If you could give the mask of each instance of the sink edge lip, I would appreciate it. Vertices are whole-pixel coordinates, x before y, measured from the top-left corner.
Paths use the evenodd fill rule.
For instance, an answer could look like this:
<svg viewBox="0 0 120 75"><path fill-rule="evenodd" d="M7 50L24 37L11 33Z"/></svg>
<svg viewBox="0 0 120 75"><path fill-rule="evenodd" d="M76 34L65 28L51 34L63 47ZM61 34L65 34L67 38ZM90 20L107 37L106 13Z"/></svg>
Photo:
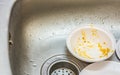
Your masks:
<svg viewBox="0 0 120 75"><path fill-rule="evenodd" d="M1 15L0 20L1 20L0 23L0 37L1 35L0 40L0 56L1 54L0 59L0 67L1 65L0 69L0 73L3 75L12 75L12 71L10 65L9 57L8 42L8 30L10 17L12 9L17 0L2 0L0 4L0 10L1 8L0 17Z"/></svg>

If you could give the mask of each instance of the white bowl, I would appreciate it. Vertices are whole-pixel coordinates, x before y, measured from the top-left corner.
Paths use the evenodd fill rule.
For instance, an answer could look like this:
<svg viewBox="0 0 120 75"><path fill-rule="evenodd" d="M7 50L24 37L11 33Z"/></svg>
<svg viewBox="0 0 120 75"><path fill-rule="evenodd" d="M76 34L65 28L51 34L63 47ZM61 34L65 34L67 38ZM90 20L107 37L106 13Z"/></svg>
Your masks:
<svg viewBox="0 0 120 75"><path fill-rule="evenodd" d="M70 53L77 58L83 61L88 62L96 62L105 60L112 56L115 51L116 41L113 35L109 31L104 29L105 28L101 28L96 26L82 26L84 27L80 27L72 31L68 37L66 43L67 41L67 46Z"/></svg>

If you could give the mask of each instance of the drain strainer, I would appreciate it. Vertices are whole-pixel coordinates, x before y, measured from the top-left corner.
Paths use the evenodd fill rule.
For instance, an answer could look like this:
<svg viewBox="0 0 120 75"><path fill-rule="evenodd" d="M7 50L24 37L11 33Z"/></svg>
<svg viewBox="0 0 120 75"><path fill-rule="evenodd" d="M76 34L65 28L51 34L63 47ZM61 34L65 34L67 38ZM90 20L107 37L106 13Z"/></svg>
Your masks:
<svg viewBox="0 0 120 75"><path fill-rule="evenodd" d="M74 63L69 61L64 60L60 60L58 61L54 62L56 63L51 64L48 70L49 70L49 75L78 75L79 73L79 69L77 65L77 64Z"/></svg>
<svg viewBox="0 0 120 75"><path fill-rule="evenodd" d="M87 65L77 59L73 57L70 55L57 55L55 56L54 56L45 61L41 69L41 75L79 75L79 72Z"/></svg>
<svg viewBox="0 0 120 75"><path fill-rule="evenodd" d="M76 75L71 69L65 68L60 68L58 69L57 69L50 74L52 75Z"/></svg>

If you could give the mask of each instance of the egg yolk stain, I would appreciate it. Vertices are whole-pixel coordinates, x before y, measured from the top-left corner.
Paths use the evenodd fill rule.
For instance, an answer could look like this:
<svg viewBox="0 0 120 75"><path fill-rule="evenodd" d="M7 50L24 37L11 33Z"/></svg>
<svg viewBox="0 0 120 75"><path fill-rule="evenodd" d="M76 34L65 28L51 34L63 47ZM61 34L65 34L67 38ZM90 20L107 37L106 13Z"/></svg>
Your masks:
<svg viewBox="0 0 120 75"><path fill-rule="evenodd" d="M100 58L106 56L108 56L108 54L111 50L108 48L103 48L101 44L99 43L98 42L98 47L102 53L102 56L101 54Z"/></svg>
<svg viewBox="0 0 120 75"><path fill-rule="evenodd" d="M97 58L100 58L107 57L110 52L112 52L112 50L110 48L106 47L106 42L100 43L101 42L96 42L94 43L93 41L89 40L86 38L87 36L85 31L83 29L81 32L81 36L82 37L78 38L77 44L76 42L76 47L74 49L76 53L80 56L84 58L90 59L94 59L94 56L93 58L90 54L89 56L88 50L89 52L92 51L94 48L95 52L97 50L99 53L99 57ZM94 36L98 36L97 31L98 30L93 29L91 30L91 34L94 38Z"/></svg>
<svg viewBox="0 0 120 75"><path fill-rule="evenodd" d="M92 32L92 36L97 36L97 30L96 29L92 29L91 32Z"/></svg>

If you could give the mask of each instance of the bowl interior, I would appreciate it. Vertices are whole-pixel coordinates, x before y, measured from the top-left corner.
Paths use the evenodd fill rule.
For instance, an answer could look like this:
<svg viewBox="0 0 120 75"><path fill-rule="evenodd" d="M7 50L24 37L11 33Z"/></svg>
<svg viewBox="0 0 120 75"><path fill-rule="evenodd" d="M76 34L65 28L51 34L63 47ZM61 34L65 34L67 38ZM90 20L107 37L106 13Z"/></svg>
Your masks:
<svg viewBox="0 0 120 75"><path fill-rule="evenodd" d="M109 52L107 57L104 57L100 58L100 59L104 59L110 57L113 53L115 49L114 48L113 42L114 42L112 37L110 33L100 28L95 27L91 27L87 26L89 27L82 27L74 30L70 35L68 40L69 40L70 47L69 45L69 48L71 49L69 49L71 53L81 59L82 58L82 59L86 59L88 58L81 57L80 56L76 51L75 53L75 50L79 43L79 45L82 45L84 43L92 43L92 45L96 45L100 44L103 46L101 47L108 48L113 51L111 52ZM96 55L97 57L96 53L97 54L97 52L95 53L94 51L93 55L95 56ZM95 47L91 48L91 49L95 49L93 48ZM99 60L98 58L95 60ZM93 58L92 60L94 60Z"/></svg>

